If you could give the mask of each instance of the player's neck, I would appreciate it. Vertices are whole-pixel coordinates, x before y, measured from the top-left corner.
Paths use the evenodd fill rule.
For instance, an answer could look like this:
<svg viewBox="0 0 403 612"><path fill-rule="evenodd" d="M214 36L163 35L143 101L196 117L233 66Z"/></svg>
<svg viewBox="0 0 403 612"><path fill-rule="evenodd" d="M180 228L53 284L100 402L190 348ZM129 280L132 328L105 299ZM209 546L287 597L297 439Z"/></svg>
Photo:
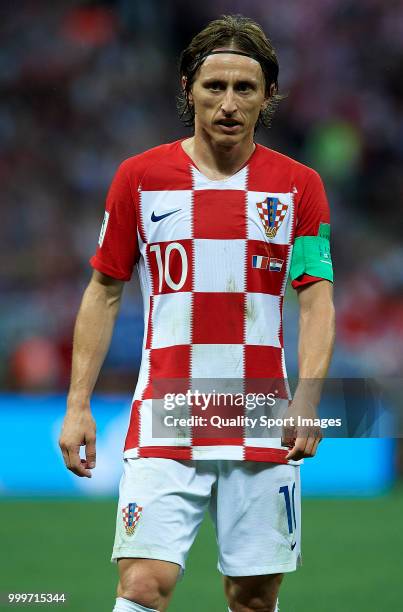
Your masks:
<svg viewBox="0 0 403 612"><path fill-rule="evenodd" d="M192 160L197 168L208 178L215 180L225 179L235 174L242 168L253 153L256 145L254 144L253 139L249 142L242 142L232 147L225 146L220 146L208 139L196 134L194 136L182 142L183 149Z"/></svg>

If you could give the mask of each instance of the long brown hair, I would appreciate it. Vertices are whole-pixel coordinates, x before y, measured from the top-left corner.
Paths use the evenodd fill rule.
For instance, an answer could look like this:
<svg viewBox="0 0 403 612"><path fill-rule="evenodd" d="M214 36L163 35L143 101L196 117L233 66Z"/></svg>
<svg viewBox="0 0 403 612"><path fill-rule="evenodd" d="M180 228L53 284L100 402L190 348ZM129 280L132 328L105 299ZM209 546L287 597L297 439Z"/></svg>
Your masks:
<svg viewBox="0 0 403 612"><path fill-rule="evenodd" d="M181 82L184 75L186 79L186 85L177 98L177 107L181 120L188 126L194 126L194 107L189 101L189 94L197 72L208 53L218 47L229 46L252 55L260 64L265 78L265 96L270 97L268 105L259 115L257 125L270 126L271 120L279 102L287 96L278 94L279 87L278 82L279 66L275 50L271 42L267 37L260 25L253 20L240 14L234 15L223 15L218 19L211 21L202 31L195 35L186 49L182 51L179 61L179 71ZM270 96L270 88L274 84L274 93Z"/></svg>

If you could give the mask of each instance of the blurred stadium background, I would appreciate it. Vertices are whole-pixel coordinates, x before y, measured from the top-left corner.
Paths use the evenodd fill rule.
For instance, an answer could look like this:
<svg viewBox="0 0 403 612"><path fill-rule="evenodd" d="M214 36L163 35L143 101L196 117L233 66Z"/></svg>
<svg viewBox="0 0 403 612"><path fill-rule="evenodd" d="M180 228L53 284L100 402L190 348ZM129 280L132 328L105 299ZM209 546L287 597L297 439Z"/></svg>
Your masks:
<svg viewBox="0 0 403 612"><path fill-rule="evenodd" d="M98 426L98 465L92 481L77 479L64 469L57 445L68 381L73 323L90 272L88 261L95 247L102 218L106 190L119 163L128 156L189 134L176 117L175 99L178 89L176 70L179 52L199 29L219 14L240 12L261 22L276 48L280 64L280 90L289 97L281 103L270 130L257 132L257 141L314 167L324 179L332 211L332 245L336 277L337 345L330 375L334 377L400 377L403 370L403 171L403 3L398 0L284 0L218 0L189 4L183 0L38 1L0 2L0 169L1 185L0 262L0 548L0 591L67 592L69 611L111 611L117 572L110 562L122 444L139 361L142 332L142 306L136 279L127 286L111 349L101 375L93 407ZM403 493L400 443L390 439L324 441L317 459L303 467L304 566L285 582L282 610L316 612L401 610L401 564ZM215 565L214 537L207 521L191 554L186 577L179 585L171 609L179 612L225 609ZM298 306L294 292L290 289L285 317L288 371L295 374Z"/></svg>

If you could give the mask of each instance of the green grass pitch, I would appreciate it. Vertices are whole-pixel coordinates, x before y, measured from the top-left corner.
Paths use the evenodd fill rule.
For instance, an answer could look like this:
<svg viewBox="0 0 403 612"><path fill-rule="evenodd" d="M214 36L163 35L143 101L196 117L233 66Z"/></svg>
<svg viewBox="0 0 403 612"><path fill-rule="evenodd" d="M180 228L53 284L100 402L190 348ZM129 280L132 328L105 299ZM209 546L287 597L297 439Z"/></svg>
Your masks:
<svg viewBox="0 0 403 612"><path fill-rule="evenodd" d="M4 499L0 500L0 589L3 599L0 610L29 609L68 610L72 612L111 612L114 604L117 568L109 562L114 531L115 500L49 499ZM372 499L303 499L303 565L298 571L287 575L283 584L280 602L281 612L394 612L403 609L403 566L402 562L403 536L403 486L399 485L388 495ZM179 583L170 607L173 612L226 612L220 577L217 571L214 533L208 518L203 524L188 560L185 578ZM6 592L65 592L69 600L66 604L10 606L3 603Z"/></svg>

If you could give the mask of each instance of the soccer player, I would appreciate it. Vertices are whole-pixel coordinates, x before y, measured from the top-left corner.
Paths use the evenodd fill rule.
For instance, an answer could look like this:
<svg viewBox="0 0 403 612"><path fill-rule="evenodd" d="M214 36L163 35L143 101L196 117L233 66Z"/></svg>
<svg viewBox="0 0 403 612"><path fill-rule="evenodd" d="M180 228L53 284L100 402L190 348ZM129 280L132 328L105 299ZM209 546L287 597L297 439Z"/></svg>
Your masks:
<svg viewBox="0 0 403 612"><path fill-rule="evenodd" d="M142 358L124 449L124 471L121 479L112 562L118 562L119 576L115 612L165 612L207 507L216 528L220 569L230 612L277 611L278 592L284 573L294 571L300 561L300 507L299 464L304 457L314 457L321 435L315 428L301 429L291 424L280 437L254 435L243 422L215 436L198 423L178 428L168 436L154 418L162 396L154 381L179 381L174 391L184 390L183 381L220 380L229 388L235 379L249 389L249 380L286 380L282 327L282 307L288 275L298 294L300 310L299 357L299 382L291 403L286 400L289 415L315 418L321 382L328 370L334 339L333 277L329 246L329 207L318 172L282 154L254 142L257 124L268 125L278 99L278 62L273 47L260 26L246 17L229 15L213 21L195 37L181 56L180 69L182 91L181 114L194 128L193 136L158 146L121 163L109 191L97 250L91 261L94 273L82 301L75 328L71 384L64 423L59 442L67 467L79 477L90 477L95 464L95 423L90 410L90 397L109 345L123 289L137 265L144 302L145 331ZM190 401L181 414L193 415ZM86 459L80 459L79 446L85 446ZM241 417L238 406L231 413Z"/></svg>

